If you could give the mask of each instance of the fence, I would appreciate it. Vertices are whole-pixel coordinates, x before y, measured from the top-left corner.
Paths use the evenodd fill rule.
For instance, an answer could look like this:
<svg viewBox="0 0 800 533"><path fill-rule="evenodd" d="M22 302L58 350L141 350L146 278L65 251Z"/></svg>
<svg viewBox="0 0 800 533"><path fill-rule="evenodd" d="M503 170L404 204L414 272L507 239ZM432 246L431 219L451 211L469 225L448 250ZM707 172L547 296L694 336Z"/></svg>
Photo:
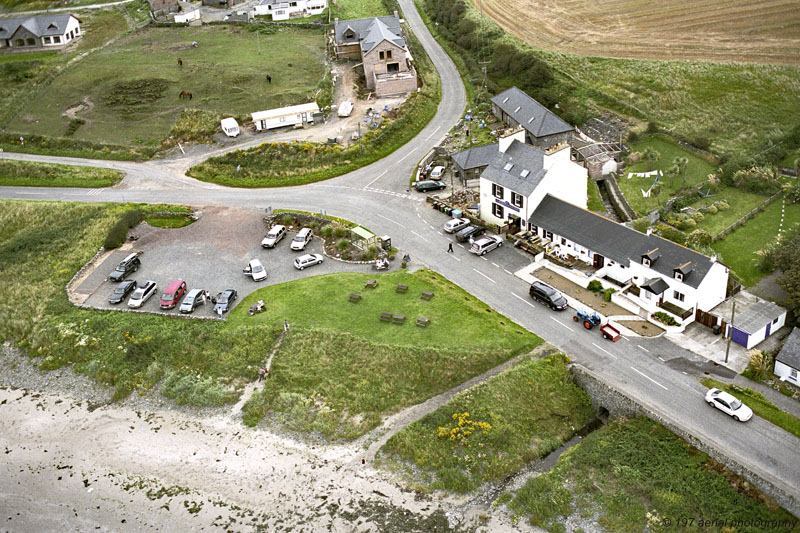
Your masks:
<svg viewBox="0 0 800 533"><path fill-rule="evenodd" d="M745 223L749 219L754 217L758 212L762 211L771 203L783 194L783 192L779 191L767 199L758 206L720 232L712 238L712 243L722 239L737 228Z"/></svg>

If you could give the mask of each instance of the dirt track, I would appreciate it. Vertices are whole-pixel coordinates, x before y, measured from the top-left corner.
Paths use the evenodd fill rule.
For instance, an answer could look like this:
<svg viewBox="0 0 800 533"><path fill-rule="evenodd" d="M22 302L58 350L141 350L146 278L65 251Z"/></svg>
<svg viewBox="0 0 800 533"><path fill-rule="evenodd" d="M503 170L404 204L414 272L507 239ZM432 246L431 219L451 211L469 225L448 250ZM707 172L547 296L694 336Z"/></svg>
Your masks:
<svg viewBox="0 0 800 533"><path fill-rule="evenodd" d="M592 2L577 0L558 1L554 0L470 0L502 27L538 48L584 55L642 59L680 59L787 64L800 64L800 11L796 0L700 0L693 2L678 0L647 2L640 0L599 0Z"/></svg>

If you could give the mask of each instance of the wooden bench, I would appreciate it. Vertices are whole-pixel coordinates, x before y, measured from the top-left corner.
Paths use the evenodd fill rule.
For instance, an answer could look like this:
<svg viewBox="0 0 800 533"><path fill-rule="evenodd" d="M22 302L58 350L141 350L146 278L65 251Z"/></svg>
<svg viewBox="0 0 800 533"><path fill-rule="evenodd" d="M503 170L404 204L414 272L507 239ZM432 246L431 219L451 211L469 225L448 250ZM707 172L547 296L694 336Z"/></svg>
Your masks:
<svg viewBox="0 0 800 533"><path fill-rule="evenodd" d="M398 284L396 290L397 293L406 293L408 289L408 286L403 284Z"/></svg>
<svg viewBox="0 0 800 533"><path fill-rule="evenodd" d="M424 300L428 301L432 299L434 297L434 293L430 291L423 291L421 294L421 298Z"/></svg>
<svg viewBox="0 0 800 533"><path fill-rule="evenodd" d="M362 298L362 296L360 294L356 293L351 293L349 296L349 301L352 302L359 302Z"/></svg>
<svg viewBox="0 0 800 533"><path fill-rule="evenodd" d="M381 321L390 322L393 320L393 314L388 312L385 312L381 313L380 318Z"/></svg>
<svg viewBox="0 0 800 533"><path fill-rule="evenodd" d="M378 280L376 279L371 279L365 284L365 288L376 288L378 284Z"/></svg>
<svg viewBox="0 0 800 533"><path fill-rule="evenodd" d="M403 315L393 315L392 318L392 323L397 324L403 324L405 320L406 317Z"/></svg>
<svg viewBox="0 0 800 533"><path fill-rule="evenodd" d="M425 318L423 317L419 317L416 321L416 326L423 327L427 327L430 323L430 319Z"/></svg>

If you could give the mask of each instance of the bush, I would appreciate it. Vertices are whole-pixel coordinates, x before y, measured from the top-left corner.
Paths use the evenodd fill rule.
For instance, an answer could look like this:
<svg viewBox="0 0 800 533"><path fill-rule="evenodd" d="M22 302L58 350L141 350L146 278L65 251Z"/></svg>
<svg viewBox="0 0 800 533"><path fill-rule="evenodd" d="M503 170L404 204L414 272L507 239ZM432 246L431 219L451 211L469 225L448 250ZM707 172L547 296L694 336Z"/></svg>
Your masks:
<svg viewBox="0 0 800 533"><path fill-rule="evenodd" d="M328 238L332 237L334 233L334 228L332 224L328 224L323 227L319 232L322 237L327 239Z"/></svg>
<svg viewBox="0 0 800 533"><path fill-rule="evenodd" d="M648 124L647 129L647 133L657 133L659 130L658 125L653 121L649 121Z"/></svg>
<svg viewBox="0 0 800 533"><path fill-rule="evenodd" d="M685 233L675 228L665 224L660 223L655 226L660 236L679 244L685 244L686 238Z"/></svg>
<svg viewBox="0 0 800 533"><path fill-rule="evenodd" d="M334 228L333 232L333 236L338 239L340 239L348 236L350 231L345 228L338 226Z"/></svg>
<svg viewBox="0 0 800 533"><path fill-rule="evenodd" d="M730 209L730 206L726 200L721 200L715 204L717 209L720 210L726 210Z"/></svg>
<svg viewBox="0 0 800 533"><path fill-rule="evenodd" d="M344 251L348 249L350 245L348 241L344 239L338 241L336 245L336 249L340 251Z"/></svg>
<svg viewBox="0 0 800 533"><path fill-rule="evenodd" d="M641 218L634 220L632 224L634 229L642 233L645 233L650 224L648 218Z"/></svg>
<svg viewBox="0 0 800 533"><path fill-rule="evenodd" d="M742 169L735 172L732 178L733 184L736 188L741 188L748 192L766 195L771 195L781 189L780 181L773 168L766 167L750 167L752 168Z"/></svg>
<svg viewBox="0 0 800 533"><path fill-rule="evenodd" d="M628 155L627 159L628 165L632 165L641 161L643 156L641 152L636 151Z"/></svg>
<svg viewBox="0 0 800 533"><path fill-rule="evenodd" d="M691 217L697 224L701 223L704 219L705 218L703 214L702 213L698 211L699 212L692 213Z"/></svg>
<svg viewBox="0 0 800 533"><path fill-rule="evenodd" d="M668 326L676 326L680 324L670 315L664 312L659 311L654 313L653 312L653 317L660 322Z"/></svg>
<svg viewBox="0 0 800 533"><path fill-rule="evenodd" d="M141 210L136 209L127 211L115 225L111 227L104 242L104 248L108 250L120 247L125 241L128 231L140 223L143 219L144 215Z"/></svg>
<svg viewBox="0 0 800 533"><path fill-rule="evenodd" d="M697 222L692 218L684 218L681 222L679 229L686 231L694 229L697 225Z"/></svg>
<svg viewBox="0 0 800 533"><path fill-rule="evenodd" d="M800 185L794 185L792 186L788 186L784 188L786 195L786 199L789 203L793 204L800 203Z"/></svg>
<svg viewBox="0 0 800 533"><path fill-rule="evenodd" d="M707 231L702 229L696 229L689 234L686 239L686 244L692 248L696 249L705 247L710 246L713 238L711 234Z"/></svg>
<svg viewBox="0 0 800 533"><path fill-rule="evenodd" d="M85 124L85 120L79 118L71 119L65 134L67 136L71 136L78 130L80 126Z"/></svg>
<svg viewBox="0 0 800 533"><path fill-rule="evenodd" d="M282 225L287 226L291 226L293 223L293 216L290 214L284 214L280 219Z"/></svg>
<svg viewBox="0 0 800 533"><path fill-rule="evenodd" d="M598 293L603 291L603 287L601 282L597 280L594 280L590 281L587 287L588 290L595 293Z"/></svg>
<svg viewBox="0 0 800 533"><path fill-rule="evenodd" d="M716 205L712 205L706 208L706 210L707 214L711 214L712 215L717 213L718 212L718 208Z"/></svg>
<svg viewBox="0 0 800 533"><path fill-rule="evenodd" d="M234 395L210 377L203 378L190 373L182 374L170 372L164 381L162 391L165 396L173 399L180 404L187 404L199 407L220 406L231 400Z"/></svg>
<svg viewBox="0 0 800 533"><path fill-rule="evenodd" d="M633 131L629 131L627 138L627 142L632 144L637 142L640 138L640 136L637 132Z"/></svg>
<svg viewBox="0 0 800 533"><path fill-rule="evenodd" d="M604 301L609 302L611 301L611 298L614 293L617 292L616 289L612 288L606 288L603 294L603 297Z"/></svg>

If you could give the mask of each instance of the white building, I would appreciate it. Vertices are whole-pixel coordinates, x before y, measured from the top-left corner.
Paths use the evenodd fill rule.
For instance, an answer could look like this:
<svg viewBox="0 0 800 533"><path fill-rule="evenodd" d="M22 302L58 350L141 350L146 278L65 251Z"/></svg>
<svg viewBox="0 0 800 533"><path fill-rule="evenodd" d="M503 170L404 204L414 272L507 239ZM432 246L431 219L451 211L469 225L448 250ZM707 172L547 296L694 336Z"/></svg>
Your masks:
<svg viewBox="0 0 800 533"><path fill-rule="evenodd" d="M545 151L524 143L525 131L519 127L514 133L499 140L497 154L480 176L480 217L489 223L501 226L508 224L512 226L512 232L527 229L527 221L546 194L584 208L587 200L587 170L571 161L569 144L563 143Z"/></svg>
<svg viewBox="0 0 800 533"><path fill-rule="evenodd" d="M795 327L787 338L781 350L775 359L774 373L781 381L785 381L800 387L800 330Z"/></svg>
<svg viewBox="0 0 800 533"><path fill-rule="evenodd" d="M70 14L47 14L18 18L10 18L0 19L0 47L3 51L22 52L30 52L48 50L63 50L70 42L81 37L80 20Z"/></svg>
<svg viewBox="0 0 800 533"><path fill-rule="evenodd" d="M240 128L237 122L233 117L221 119L221 126L223 131L227 136L232 137L237 137L240 133Z"/></svg>
<svg viewBox="0 0 800 533"><path fill-rule="evenodd" d="M274 21L287 20L291 18L303 18L319 14L327 7L327 0L261 0L254 8L255 15L270 15Z"/></svg>
<svg viewBox="0 0 800 533"><path fill-rule="evenodd" d="M743 346L749 350L785 325L787 311L773 303L760 298L746 291L741 291L712 310L710 314L717 319L717 323L725 326L725 338L730 337L732 341ZM735 313L732 313L734 300L736 304ZM733 324L727 323L733 314Z"/></svg>
<svg viewBox="0 0 800 533"><path fill-rule="evenodd" d="M308 122L313 122L313 114L320 111L316 102L308 103L269 110L257 112L251 115L257 131L260 131L285 126L301 124Z"/></svg>

